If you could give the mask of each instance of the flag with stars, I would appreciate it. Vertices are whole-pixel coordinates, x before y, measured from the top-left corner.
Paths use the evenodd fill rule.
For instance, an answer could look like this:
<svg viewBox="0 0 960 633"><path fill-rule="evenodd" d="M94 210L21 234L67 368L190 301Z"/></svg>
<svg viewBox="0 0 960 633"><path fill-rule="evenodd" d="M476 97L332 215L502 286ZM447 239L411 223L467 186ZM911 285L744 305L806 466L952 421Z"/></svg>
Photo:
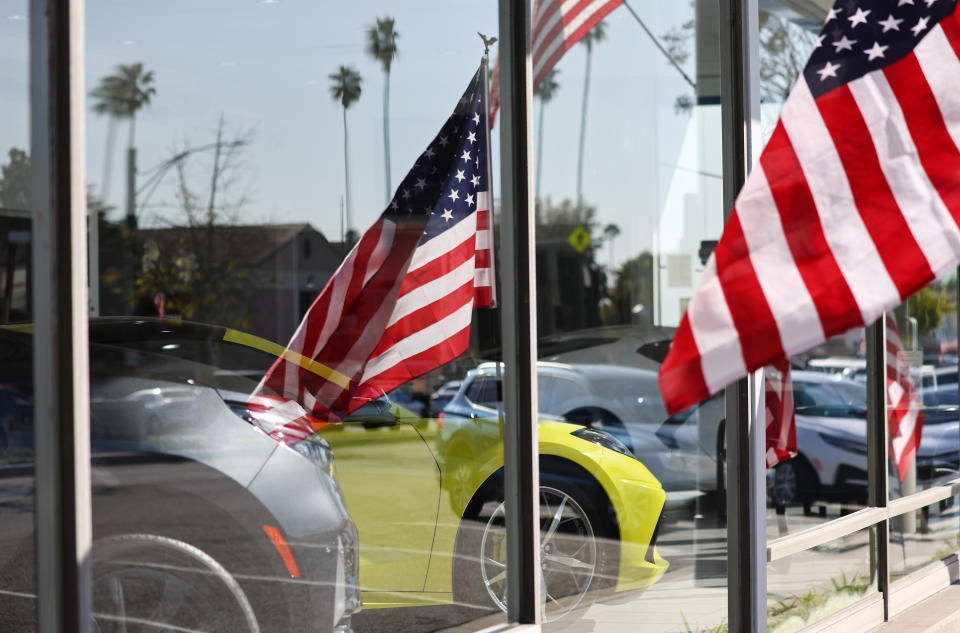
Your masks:
<svg viewBox="0 0 960 633"><path fill-rule="evenodd" d="M406 382L459 357L468 347L473 308L492 306L494 298L491 186L487 155L489 142L486 122L485 65L480 67L452 114L400 184L386 210L362 236L309 309L284 352L265 375L255 395L279 396L299 401L307 411L324 420L335 420Z"/></svg>
<svg viewBox="0 0 960 633"><path fill-rule="evenodd" d="M839 0L829 12L810 59L788 97L775 130L738 197L732 215L692 297L660 372L660 386L669 411L679 411L752 371L823 342L826 338L874 321L935 278L957 266L960 256L960 22L955 0Z"/></svg>

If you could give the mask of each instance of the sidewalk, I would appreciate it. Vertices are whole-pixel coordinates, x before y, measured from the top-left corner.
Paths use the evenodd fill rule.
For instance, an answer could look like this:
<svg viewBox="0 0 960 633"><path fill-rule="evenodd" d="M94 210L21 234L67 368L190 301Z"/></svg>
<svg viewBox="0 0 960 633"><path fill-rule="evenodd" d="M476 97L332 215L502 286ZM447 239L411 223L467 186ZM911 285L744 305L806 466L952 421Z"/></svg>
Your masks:
<svg viewBox="0 0 960 633"><path fill-rule="evenodd" d="M960 585L952 585L897 615L893 619L874 629L869 633L954 633L960 630Z"/></svg>

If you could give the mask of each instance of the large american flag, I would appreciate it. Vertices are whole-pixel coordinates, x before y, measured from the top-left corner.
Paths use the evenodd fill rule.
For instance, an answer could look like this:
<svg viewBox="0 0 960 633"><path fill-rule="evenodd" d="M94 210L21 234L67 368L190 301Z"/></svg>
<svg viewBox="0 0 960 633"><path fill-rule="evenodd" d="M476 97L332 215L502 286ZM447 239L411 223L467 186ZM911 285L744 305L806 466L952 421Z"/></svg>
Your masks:
<svg viewBox="0 0 960 633"><path fill-rule="evenodd" d="M896 465L900 481L902 482L915 456L921 440L923 419L918 395L915 390L911 375L909 362L904 352L898 329L892 316L888 313L885 318L886 340L886 396L889 433L889 453Z"/></svg>
<svg viewBox="0 0 960 633"><path fill-rule="evenodd" d="M869 323L960 261L960 19L955 12L957 0L841 0L830 10L811 57L788 98L772 136L737 199L735 208L690 302L660 372L660 386L669 411L679 411L755 369L811 347L847 329Z"/></svg>
<svg viewBox="0 0 960 633"><path fill-rule="evenodd" d="M591 29L612 11L622 4L622 0L544 0L535 2L533 18L531 47L533 71L533 90L535 91L544 77L566 52L576 44ZM499 103L499 62L494 72L490 114L490 124L492 128Z"/></svg>
<svg viewBox="0 0 960 633"><path fill-rule="evenodd" d="M467 350L473 309L492 306L494 298L491 185L488 164L488 137L485 112L485 66L480 67L453 113L401 183L384 213L362 236L309 309L282 356L276 360L254 394L294 399L313 415L329 422L341 417L407 381L457 358Z"/></svg>

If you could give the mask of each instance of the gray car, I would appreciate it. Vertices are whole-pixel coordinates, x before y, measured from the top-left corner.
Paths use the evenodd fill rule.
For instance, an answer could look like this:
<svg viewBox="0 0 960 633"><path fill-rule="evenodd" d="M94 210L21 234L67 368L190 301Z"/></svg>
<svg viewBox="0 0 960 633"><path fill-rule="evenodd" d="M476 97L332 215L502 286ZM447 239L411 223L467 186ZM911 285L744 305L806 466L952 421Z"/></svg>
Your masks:
<svg viewBox="0 0 960 633"><path fill-rule="evenodd" d="M253 389L249 379L221 367L213 358L191 360L158 352L205 348L210 337L222 336L223 328L160 321L111 319L92 323L90 348L93 521L93 594L96 631L197 630L227 633L267 631L349 631L350 616L361 608L357 583L356 529L349 517L336 477L333 456L325 441L312 437L284 444L267 435L257 417L268 414L242 401L224 400L224 387ZM11 633L36 629L33 521L32 337L26 333L0 328L0 401L5 430L0 456L0 630Z"/></svg>

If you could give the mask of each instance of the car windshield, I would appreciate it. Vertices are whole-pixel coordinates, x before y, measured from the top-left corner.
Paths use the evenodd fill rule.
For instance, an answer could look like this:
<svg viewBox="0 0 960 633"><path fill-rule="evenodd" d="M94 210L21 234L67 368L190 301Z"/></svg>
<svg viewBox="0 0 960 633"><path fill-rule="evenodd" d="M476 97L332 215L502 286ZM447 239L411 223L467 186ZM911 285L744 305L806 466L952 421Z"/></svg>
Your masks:
<svg viewBox="0 0 960 633"><path fill-rule="evenodd" d="M849 381L832 381L816 382L794 381L794 402L796 411L802 414L835 417L861 417L865 415L866 405L866 390L864 385Z"/></svg>

